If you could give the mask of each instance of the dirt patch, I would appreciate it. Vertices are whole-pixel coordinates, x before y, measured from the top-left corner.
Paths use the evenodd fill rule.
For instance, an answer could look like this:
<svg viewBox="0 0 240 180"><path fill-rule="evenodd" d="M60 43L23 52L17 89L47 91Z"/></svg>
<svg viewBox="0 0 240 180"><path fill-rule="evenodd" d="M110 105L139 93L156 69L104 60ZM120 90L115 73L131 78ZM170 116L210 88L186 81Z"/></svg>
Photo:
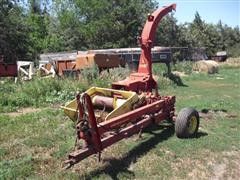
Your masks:
<svg viewBox="0 0 240 180"><path fill-rule="evenodd" d="M201 153L200 158L193 159L191 158L179 158L173 163L171 163L171 166L174 171L175 178L176 177L183 176L179 179L209 179L214 180L235 179L239 179L240 175L240 170L239 172L240 164L240 160L239 155L240 151L237 150L220 152L221 153L212 152L207 150L202 152Z"/></svg>
<svg viewBox="0 0 240 180"><path fill-rule="evenodd" d="M239 155L240 151L227 151L223 152L215 158L215 162L211 165L212 169L212 175L211 179L217 180L220 179L239 179L240 175L240 170L239 172L240 166L240 160ZM219 158L220 157L222 158Z"/></svg>
<svg viewBox="0 0 240 180"><path fill-rule="evenodd" d="M17 110L19 111L13 112L5 113L3 114L7 115L11 117L15 117L23 115L30 113L39 112L43 110L43 108L39 108L27 107L29 108L24 108Z"/></svg>
<svg viewBox="0 0 240 180"><path fill-rule="evenodd" d="M193 159L189 157L183 158L178 158L173 162L175 163L171 163L171 167L174 171L173 170L173 174L176 178L174 179L208 179L211 175L211 173L208 168L207 161L204 155L207 153L203 153L203 158L201 159ZM213 157L209 157L208 161L213 161Z"/></svg>
<svg viewBox="0 0 240 180"><path fill-rule="evenodd" d="M216 180L221 179L223 178L226 171L226 164L224 163L220 163L222 164L215 164L213 167L213 172L214 176L210 179Z"/></svg>

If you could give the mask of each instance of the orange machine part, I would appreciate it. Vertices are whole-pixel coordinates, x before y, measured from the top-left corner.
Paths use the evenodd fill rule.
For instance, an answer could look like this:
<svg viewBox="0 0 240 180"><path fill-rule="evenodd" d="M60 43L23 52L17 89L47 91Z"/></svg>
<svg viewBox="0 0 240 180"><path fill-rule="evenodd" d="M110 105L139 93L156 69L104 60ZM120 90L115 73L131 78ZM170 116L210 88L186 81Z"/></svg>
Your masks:
<svg viewBox="0 0 240 180"><path fill-rule="evenodd" d="M85 68L89 68L94 66L96 64L99 69L105 69L117 67L122 66L122 67L125 66L125 61L118 57L120 56L113 54L98 54L92 53L90 54L81 54L77 55L76 62L76 70L80 70Z"/></svg>
<svg viewBox="0 0 240 180"><path fill-rule="evenodd" d="M56 61L56 64L58 75L61 76L63 75L63 71L67 69L75 69L75 60L60 60Z"/></svg>

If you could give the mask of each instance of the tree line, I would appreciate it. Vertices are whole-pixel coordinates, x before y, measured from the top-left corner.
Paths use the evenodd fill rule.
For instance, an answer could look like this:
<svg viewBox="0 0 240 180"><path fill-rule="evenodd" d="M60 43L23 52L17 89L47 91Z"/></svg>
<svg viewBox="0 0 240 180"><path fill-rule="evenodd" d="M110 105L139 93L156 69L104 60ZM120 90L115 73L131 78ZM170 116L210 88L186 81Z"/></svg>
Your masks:
<svg viewBox="0 0 240 180"><path fill-rule="evenodd" d="M137 47L137 38L140 34L146 19L147 14L157 8L157 2L152 0L90 0L0 0L0 55L4 55L6 61L21 60L28 60L32 61L37 59L39 54L48 52L52 52L108 48ZM216 24L205 23L202 19L197 11L193 22L181 24L177 24L177 19L171 14L165 17L161 22L158 28L156 38L155 45L162 46L201 47L205 47L209 57L218 51L226 51L232 56L240 56L240 32L239 27L231 27L225 24L220 21Z"/></svg>

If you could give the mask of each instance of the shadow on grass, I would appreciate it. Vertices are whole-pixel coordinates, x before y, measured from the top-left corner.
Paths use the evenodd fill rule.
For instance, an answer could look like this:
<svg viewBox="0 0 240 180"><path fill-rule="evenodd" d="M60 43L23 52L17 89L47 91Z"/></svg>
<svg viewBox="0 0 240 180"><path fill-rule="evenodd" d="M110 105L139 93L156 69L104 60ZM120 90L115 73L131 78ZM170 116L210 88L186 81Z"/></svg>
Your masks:
<svg viewBox="0 0 240 180"><path fill-rule="evenodd" d="M168 73L170 74L166 74L166 78L167 76L172 82L173 80L173 84L174 83L178 86L189 87L183 83L181 77L172 73Z"/></svg>
<svg viewBox="0 0 240 180"><path fill-rule="evenodd" d="M210 112L210 111L217 112L226 112L224 113L229 112L225 109L211 109L213 110L205 108L203 109L199 112L206 114Z"/></svg>
<svg viewBox="0 0 240 180"><path fill-rule="evenodd" d="M146 129L144 132L146 132L152 134L153 136L147 140L141 143L134 148L129 151L124 157L120 159L112 158L108 159L104 159L104 161L108 161L108 164L104 167L103 168L92 171L86 179L92 179L92 177L97 177L101 175L101 174L105 174L109 175L112 179L119 179L118 174L122 173L129 178L134 178L135 176L134 172L130 171L128 168L131 164L136 162L139 157L140 157L156 146L159 143L166 140L171 137L174 133L174 128L173 126L157 125ZM162 129L162 131L160 132L154 132L154 131Z"/></svg>
<svg viewBox="0 0 240 180"><path fill-rule="evenodd" d="M205 132L198 132L194 138L198 138L196 139L203 137L203 136L207 136L209 134Z"/></svg>

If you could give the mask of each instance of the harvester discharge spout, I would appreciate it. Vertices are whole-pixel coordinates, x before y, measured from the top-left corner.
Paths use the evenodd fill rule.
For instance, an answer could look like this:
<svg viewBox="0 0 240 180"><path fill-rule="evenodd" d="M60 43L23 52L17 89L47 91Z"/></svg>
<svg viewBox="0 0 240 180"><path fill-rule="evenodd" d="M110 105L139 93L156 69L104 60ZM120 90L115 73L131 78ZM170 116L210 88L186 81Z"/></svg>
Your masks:
<svg viewBox="0 0 240 180"><path fill-rule="evenodd" d="M151 49L152 49L155 36L157 27L162 18L167 14L173 10L176 10L176 4L171 4L171 5L158 9L151 14L148 15L147 19L145 24L140 39L139 37L139 41L141 48L141 53L139 62L138 71L137 73L133 73L126 79L122 81L116 82L112 84L112 88L115 89L121 89L133 91L138 92L150 92L155 89L157 93L157 84L152 75L152 68Z"/></svg>

